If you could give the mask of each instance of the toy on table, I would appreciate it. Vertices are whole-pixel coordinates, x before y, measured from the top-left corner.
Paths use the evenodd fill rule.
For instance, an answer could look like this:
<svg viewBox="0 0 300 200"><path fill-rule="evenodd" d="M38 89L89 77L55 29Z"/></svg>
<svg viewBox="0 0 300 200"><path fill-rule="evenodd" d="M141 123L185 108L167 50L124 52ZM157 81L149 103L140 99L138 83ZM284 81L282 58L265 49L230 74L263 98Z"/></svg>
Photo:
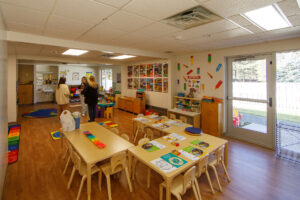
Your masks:
<svg viewBox="0 0 300 200"><path fill-rule="evenodd" d="M193 136L197 136L201 135L201 131L202 132L200 128L188 127L186 128L185 129L185 133Z"/></svg>
<svg viewBox="0 0 300 200"><path fill-rule="evenodd" d="M119 125L111 121L103 121L105 122L100 122L99 125L102 125L100 126L111 128L118 127Z"/></svg>
<svg viewBox="0 0 300 200"><path fill-rule="evenodd" d="M104 148L107 146L101 142L100 141L100 140L93 135L93 134L88 131L84 131L83 134L87 136L89 140L95 144L98 148Z"/></svg>
<svg viewBox="0 0 300 200"><path fill-rule="evenodd" d="M177 156L181 154L178 150L172 150L172 152L171 153Z"/></svg>

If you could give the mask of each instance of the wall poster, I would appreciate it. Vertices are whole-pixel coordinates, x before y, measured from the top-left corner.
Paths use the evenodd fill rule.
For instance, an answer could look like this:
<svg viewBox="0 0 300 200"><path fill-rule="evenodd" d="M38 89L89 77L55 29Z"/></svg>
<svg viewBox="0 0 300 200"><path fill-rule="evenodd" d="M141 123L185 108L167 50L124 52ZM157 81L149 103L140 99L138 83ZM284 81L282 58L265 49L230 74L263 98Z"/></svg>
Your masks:
<svg viewBox="0 0 300 200"><path fill-rule="evenodd" d="M139 88L142 89L146 90L147 87L146 80L145 78L141 78L140 81Z"/></svg>
<svg viewBox="0 0 300 200"><path fill-rule="evenodd" d="M153 91L153 78L147 78L146 82L147 80L147 91Z"/></svg>
<svg viewBox="0 0 300 200"><path fill-rule="evenodd" d="M156 78L155 81L154 88L155 92L162 92L162 78Z"/></svg>
<svg viewBox="0 0 300 200"><path fill-rule="evenodd" d="M132 80L132 78L128 78L128 89L132 89L133 78Z"/></svg>

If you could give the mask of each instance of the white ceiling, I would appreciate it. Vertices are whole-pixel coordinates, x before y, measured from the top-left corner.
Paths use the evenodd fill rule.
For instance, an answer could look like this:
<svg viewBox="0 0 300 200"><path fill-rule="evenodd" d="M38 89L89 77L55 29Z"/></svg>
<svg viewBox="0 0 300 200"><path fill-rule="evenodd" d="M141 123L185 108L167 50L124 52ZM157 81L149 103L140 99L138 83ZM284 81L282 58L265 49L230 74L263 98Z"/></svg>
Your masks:
<svg viewBox="0 0 300 200"><path fill-rule="evenodd" d="M0 0L0 4L3 14L5 23L9 31L21 32L78 41L124 47L133 48L143 50L159 52L172 51L176 53L192 52L207 49L228 47L300 36L300 9L297 4L296 0L193 0L42 0ZM239 14L257 8L272 4L277 3L294 27L273 31L265 32L252 24ZM224 19L190 29L184 30L173 27L162 22L163 19L198 5L199 4L209 9L224 18ZM181 37L180 41L175 37ZM32 53L36 53L36 50L32 50Z"/></svg>

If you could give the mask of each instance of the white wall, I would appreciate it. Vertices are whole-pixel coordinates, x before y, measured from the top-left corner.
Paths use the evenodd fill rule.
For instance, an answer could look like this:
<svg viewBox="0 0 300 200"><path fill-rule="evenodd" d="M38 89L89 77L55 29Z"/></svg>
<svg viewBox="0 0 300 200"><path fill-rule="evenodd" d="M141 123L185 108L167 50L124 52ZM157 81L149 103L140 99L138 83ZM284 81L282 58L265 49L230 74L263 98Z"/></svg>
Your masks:
<svg viewBox="0 0 300 200"><path fill-rule="evenodd" d="M145 91L146 95L146 104L149 105L164 108L171 108L172 106L172 99L174 90L173 87L174 78L173 78L175 66L175 59L173 58L174 59L162 60L152 60L146 61L142 63L132 63L125 65L123 65L121 70L122 70L121 76L122 78L121 83L122 81L122 96L124 96L135 97L136 93L136 89L128 89L127 85L128 81L128 70L127 66L134 65L138 65L151 63L161 63L168 62L169 70L168 74L169 74L168 80L168 84L169 88L168 89L168 93L157 92Z"/></svg>
<svg viewBox="0 0 300 200"><path fill-rule="evenodd" d="M14 55L10 55L9 54L7 63L8 67L7 87L7 94L8 106L7 104L8 110L8 122L16 122L17 120L17 77L17 63L16 56Z"/></svg>
<svg viewBox="0 0 300 200"><path fill-rule="evenodd" d="M84 76L86 76L86 72L93 72L93 76L94 74L97 81L98 79L98 67L89 67L82 65L73 65L69 64L71 65L59 65L59 72L64 71L68 72L67 73L66 78L66 83L69 85L80 85L81 83L81 78ZM72 80L72 76L73 72L78 72L79 74L79 80Z"/></svg>
<svg viewBox="0 0 300 200"><path fill-rule="evenodd" d="M7 69L7 45L5 39L5 28L3 22L2 16L0 10L0 199L2 199L5 177L6 177L7 163L7 152L8 148L7 143L7 129L7 96L7 74L8 76Z"/></svg>

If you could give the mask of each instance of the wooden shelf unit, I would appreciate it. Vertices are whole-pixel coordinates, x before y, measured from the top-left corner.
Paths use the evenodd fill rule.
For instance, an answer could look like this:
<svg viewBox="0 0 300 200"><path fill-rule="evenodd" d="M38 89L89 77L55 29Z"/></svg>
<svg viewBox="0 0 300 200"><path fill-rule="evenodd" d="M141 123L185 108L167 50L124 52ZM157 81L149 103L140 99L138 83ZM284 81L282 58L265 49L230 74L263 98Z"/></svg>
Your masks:
<svg viewBox="0 0 300 200"><path fill-rule="evenodd" d="M145 111L145 93L143 92L137 92L136 94L136 98L132 97L128 97L124 96L125 97L119 97L118 100L118 108L126 111L138 114L146 112Z"/></svg>
<svg viewBox="0 0 300 200"><path fill-rule="evenodd" d="M202 130L204 133L211 134L211 135L219 137L223 135L223 103L209 102L202 101L201 104L201 122Z"/></svg>
<svg viewBox="0 0 300 200"><path fill-rule="evenodd" d="M188 105L192 107L194 102L197 102L198 104L197 108L195 108L197 109L191 112L196 112L200 113L200 111L201 99L195 98L184 97L174 96L173 99L173 108L179 108L177 107L177 103L179 100L188 101L189 101L189 104Z"/></svg>

